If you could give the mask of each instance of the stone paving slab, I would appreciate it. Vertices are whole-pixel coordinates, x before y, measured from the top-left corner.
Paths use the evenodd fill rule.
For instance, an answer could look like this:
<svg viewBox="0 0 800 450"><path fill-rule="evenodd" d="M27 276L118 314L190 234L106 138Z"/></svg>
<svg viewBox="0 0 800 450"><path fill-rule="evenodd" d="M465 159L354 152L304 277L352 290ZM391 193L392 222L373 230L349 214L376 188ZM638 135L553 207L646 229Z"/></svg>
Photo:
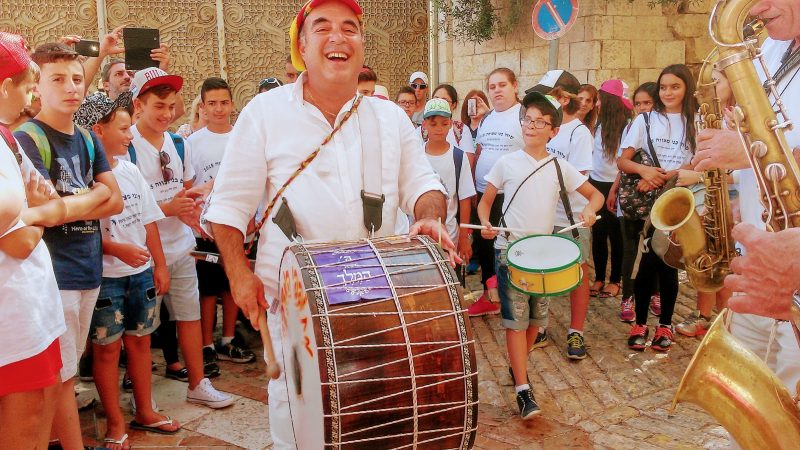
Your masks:
<svg viewBox="0 0 800 450"><path fill-rule="evenodd" d="M505 332L497 315L471 319L476 345L480 401L476 449L517 449L528 450L551 449L728 449L727 433L711 417L692 405L682 404L674 414L669 411L677 385L699 341L681 336L668 354L659 354L649 349L641 353L630 350L625 346L630 325L618 321L619 299L592 299L587 319L586 336L589 355L583 362L566 359L566 337L570 314L568 299L561 298L551 301L550 345L531 353L527 370L543 413L532 420L524 422L519 419L505 349ZM186 384L154 375L154 394L161 411L179 419L185 428L172 437L134 431L128 433L135 449L271 449L267 408L266 379L259 341L255 338L249 343L259 356L256 363L244 365L220 362L222 376L213 380L216 387L237 396L237 403L221 412L185 403ZM86 443L95 445L106 429L102 406L98 404L80 414ZM674 320L677 324L690 312L694 302L694 293L688 285L682 285ZM480 279L470 275L465 298L474 299L480 295ZM131 420L127 394L122 394L122 404L127 420ZM164 369L160 350L153 350L154 359L159 365L159 375ZM650 327L656 326L656 318L650 317Z"/></svg>

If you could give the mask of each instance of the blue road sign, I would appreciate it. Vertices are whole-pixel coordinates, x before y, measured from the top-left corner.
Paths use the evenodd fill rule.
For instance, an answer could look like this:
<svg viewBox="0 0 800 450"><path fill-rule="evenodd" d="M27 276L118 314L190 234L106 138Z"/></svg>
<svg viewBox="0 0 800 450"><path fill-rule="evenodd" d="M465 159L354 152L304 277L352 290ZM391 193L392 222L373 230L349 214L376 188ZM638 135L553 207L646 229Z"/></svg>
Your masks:
<svg viewBox="0 0 800 450"><path fill-rule="evenodd" d="M548 40L552 40L557 39L567 33L574 23L578 15L578 0L538 0L532 12L532 25L535 32L539 37Z"/></svg>

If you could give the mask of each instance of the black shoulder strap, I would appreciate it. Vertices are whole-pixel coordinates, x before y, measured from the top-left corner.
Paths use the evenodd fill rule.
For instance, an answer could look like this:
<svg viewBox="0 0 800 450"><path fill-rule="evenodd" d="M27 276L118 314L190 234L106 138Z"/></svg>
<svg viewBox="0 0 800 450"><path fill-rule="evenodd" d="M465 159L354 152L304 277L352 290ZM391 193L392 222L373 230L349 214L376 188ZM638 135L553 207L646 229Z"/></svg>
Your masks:
<svg viewBox="0 0 800 450"><path fill-rule="evenodd" d="M582 126L586 127L588 129L584 123L582 121L580 124L573 129L570 136L569 143L573 142L572 141L572 139L576 130L580 128Z"/></svg>
<svg viewBox="0 0 800 450"><path fill-rule="evenodd" d="M559 195L569 221L570 225L574 225L576 223L573 216L570 203L563 178L563 175L556 157L554 160L556 168L560 190ZM572 234L575 239L579 239L579 232L575 227L572 231Z"/></svg>
<svg viewBox="0 0 800 450"><path fill-rule="evenodd" d="M7 144L14 155L18 165L22 166L22 157L20 153L18 148L17 143L11 132L4 124L0 124L0 135Z"/></svg>
<svg viewBox="0 0 800 450"><path fill-rule="evenodd" d="M460 197L459 193L460 179L464 154L462 150L454 146L453 149L453 155L455 171L455 196L457 208L456 215L456 220L460 220Z"/></svg>
<svg viewBox="0 0 800 450"><path fill-rule="evenodd" d="M505 227L506 225L504 218L513 201L526 181L552 161L555 161L556 157L551 157L549 160L542 164L531 172L519 185L509 200L509 201L498 222L498 226Z"/></svg>
<svg viewBox="0 0 800 450"><path fill-rule="evenodd" d="M644 114L644 118L646 126L646 131L648 147L650 154L651 158L653 161L656 167L660 168L661 167L655 150L651 139L650 128L650 117L651 113Z"/></svg>

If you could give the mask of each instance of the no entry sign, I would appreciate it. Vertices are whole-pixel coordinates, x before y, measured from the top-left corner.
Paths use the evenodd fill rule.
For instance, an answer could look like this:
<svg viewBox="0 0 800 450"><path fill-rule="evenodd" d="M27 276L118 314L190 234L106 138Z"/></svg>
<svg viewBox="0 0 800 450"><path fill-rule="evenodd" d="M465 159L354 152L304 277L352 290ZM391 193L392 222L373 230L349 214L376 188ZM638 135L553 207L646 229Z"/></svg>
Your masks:
<svg viewBox="0 0 800 450"><path fill-rule="evenodd" d="M547 40L552 40L560 38L567 33L574 23L578 14L578 0L538 0L535 5L532 14L532 26L537 36Z"/></svg>

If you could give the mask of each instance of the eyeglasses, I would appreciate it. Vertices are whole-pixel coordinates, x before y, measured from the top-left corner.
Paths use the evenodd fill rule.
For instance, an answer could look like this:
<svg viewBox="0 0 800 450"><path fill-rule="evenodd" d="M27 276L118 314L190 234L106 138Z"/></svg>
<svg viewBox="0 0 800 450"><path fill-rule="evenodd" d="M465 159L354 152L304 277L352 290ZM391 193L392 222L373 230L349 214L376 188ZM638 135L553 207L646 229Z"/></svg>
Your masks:
<svg viewBox="0 0 800 450"><path fill-rule="evenodd" d="M165 182L173 179L174 174L172 169L167 166L171 160L170 155L163 151L159 151L159 157L161 166L162 176Z"/></svg>
<svg viewBox="0 0 800 450"><path fill-rule="evenodd" d="M417 89L427 89L428 85L426 84L424 84L410 83L410 87L416 90Z"/></svg>
<svg viewBox="0 0 800 450"><path fill-rule="evenodd" d="M520 119L521 126L526 127L530 127L532 123L534 129L543 129L547 126L551 126L553 124L540 119L533 120L528 117L524 117Z"/></svg>
<svg viewBox="0 0 800 450"><path fill-rule="evenodd" d="M416 102L408 101L409 100L404 100L402 101L398 101L397 104L401 106L411 106L416 104Z"/></svg>

